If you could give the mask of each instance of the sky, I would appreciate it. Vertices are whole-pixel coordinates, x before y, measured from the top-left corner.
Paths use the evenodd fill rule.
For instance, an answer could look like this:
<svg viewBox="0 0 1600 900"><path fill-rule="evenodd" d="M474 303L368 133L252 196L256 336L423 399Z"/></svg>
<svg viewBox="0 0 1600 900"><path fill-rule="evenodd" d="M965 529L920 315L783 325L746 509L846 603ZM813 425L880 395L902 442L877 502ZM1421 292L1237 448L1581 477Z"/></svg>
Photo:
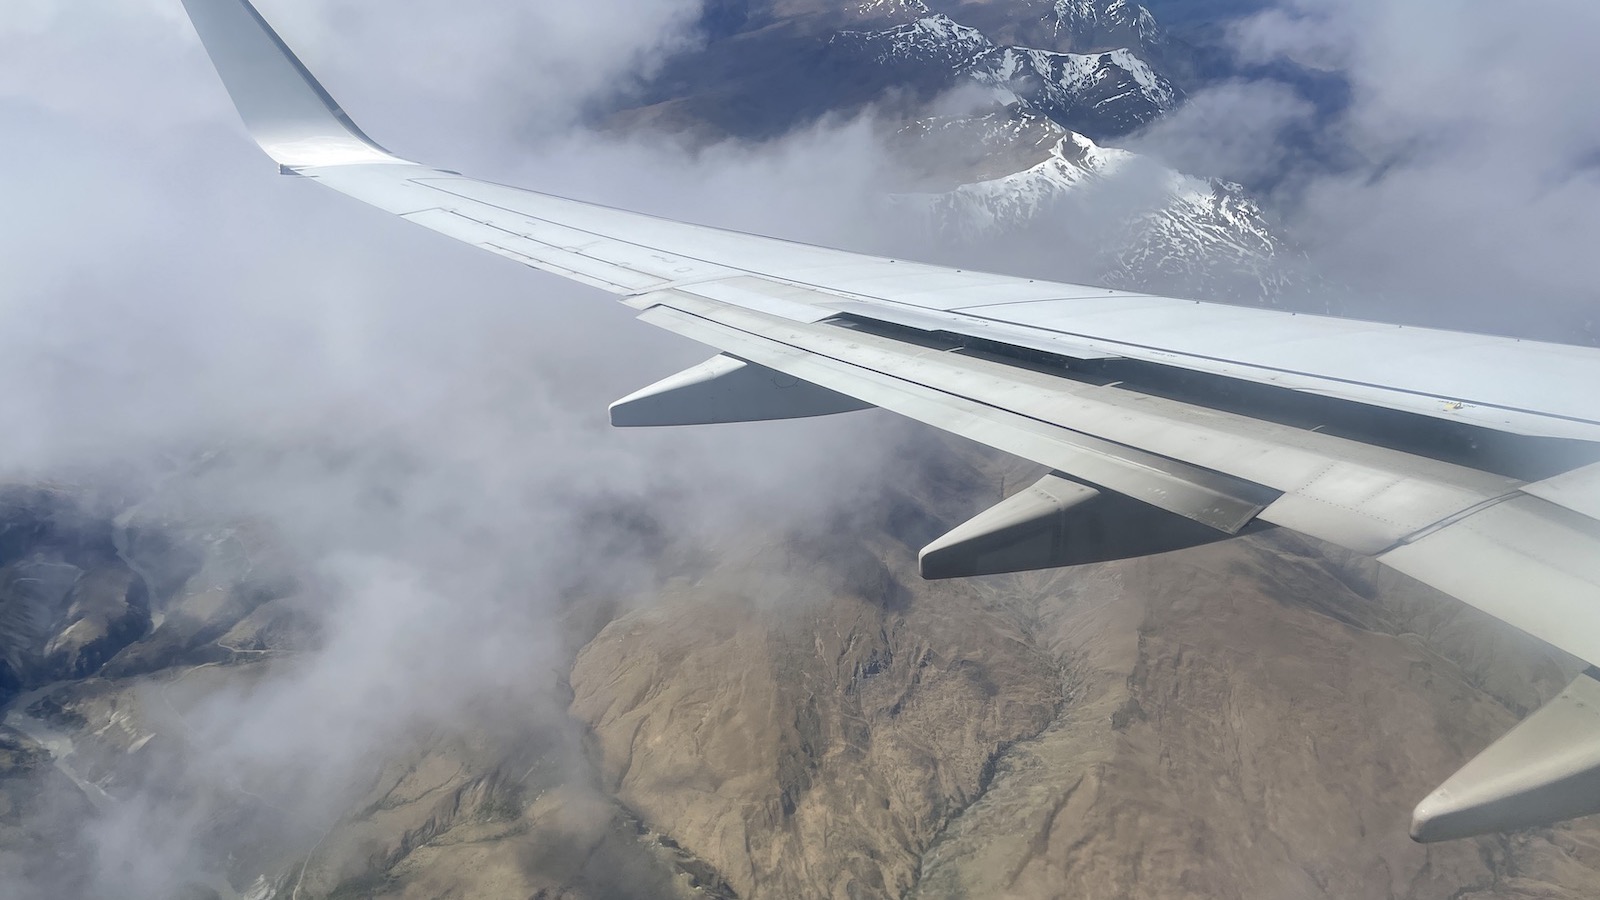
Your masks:
<svg viewBox="0 0 1600 900"><path fill-rule="evenodd" d="M245 136L176 0L11 0L0 20L0 272L0 416L3 477L95 480L113 468L159 511L205 524L266 522L304 571L322 637L316 651L257 680L193 698L184 725L202 737L177 789L159 773L86 835L96 850L84 883L101 896L169 896L175 884L214 876L216 796L245 783L272 796L290 835L310 835L343 808L349 784L396 735L462 722L486 695L529 709L531 722L561 722L550 673L566 652L552 618L574 589L647 594L661 561L628 549L628 523L643 520L710 544L746 529L821 521L852 502L918 433L879 413L743 427L635 432L607 427L606 403L712 354L638 322L610 297L475 251L276 172ZM1600 231L1600 96L1591 87L1588 41L1600 31L1600 6L1555 0L1537 16L1514 4L1449 4L1432 0L1287 0L1231 27L1231 50L1244 64L1284 60L1341 73L1352 85L1350 105L1321 131L1314 161L1283 140L1314 113L1292 88L1266 78L1212 86L1128 145L1188 172L1274 182L1268 201L1320 271L1374 313L1466 327L1512 321L1579 336L1594 305L1591 241ZM496 180L697 220L864 250L882 246L873 200L895 163L869 120L828 122L767 144L682 148L657 137L598 136L580 127L588 106L697 40L691 0L390 0L261 0L261 8L370 135L403 154ZM0 895L49 896L57 885L0 873Z"/></svg>

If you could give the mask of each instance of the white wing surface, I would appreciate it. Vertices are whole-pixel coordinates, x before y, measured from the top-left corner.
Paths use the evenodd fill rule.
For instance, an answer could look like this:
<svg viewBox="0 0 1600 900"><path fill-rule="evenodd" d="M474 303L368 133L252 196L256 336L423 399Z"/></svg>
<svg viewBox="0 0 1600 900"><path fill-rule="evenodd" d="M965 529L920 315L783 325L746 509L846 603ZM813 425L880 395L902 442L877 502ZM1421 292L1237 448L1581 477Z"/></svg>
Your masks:
<svg viewBox="0 0 1600 900"><path fill-rule="evenodd" d="M724 422L817 415L877 406L1045 465L1056 474L949 534L923 553L924 574L938 577L1039 568L1161 552L1275 524L1370 554L1592 664L1600 665L1600 468L1600 405L1600 350L1555 344L1245 308L983 273L850 253L667 220L480 181L397 158L361 133L246 0L183 0L251 135L282 169L498 255L617 294L646 321L709 345L723 355L619 401L612 416L618 425ZM1413 835L1429 841L1600 812L1600 716L1582 702L1595 679L1585 676L1569 691L1477 759L1419 807Z"/></svg>

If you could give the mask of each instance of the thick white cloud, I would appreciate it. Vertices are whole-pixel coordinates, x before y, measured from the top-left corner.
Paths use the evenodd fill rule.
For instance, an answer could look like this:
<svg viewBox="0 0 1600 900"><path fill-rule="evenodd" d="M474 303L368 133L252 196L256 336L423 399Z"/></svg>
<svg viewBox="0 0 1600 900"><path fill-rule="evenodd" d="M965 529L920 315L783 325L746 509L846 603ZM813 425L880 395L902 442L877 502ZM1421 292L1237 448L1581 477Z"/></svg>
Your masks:
<svg viewBox="0 0 1600 900"><path fill-rule="evenodd" d="M1529 328L1550 336L1592 340L1595 273L1590 245L1600 226L1600 98L1593 88L1592 42L1600 30L1600 6L1578 0L1542 4L1450 3L1437 0L1289 0L1236 26L1233 39L1242 62L1264 64L1284 59L1339 75L1349 84L1349 104L1321 127L1316 141L1273 154L1267 145L1306 126L1307 112L1272 81L1224 85L1197 95L1188 109L1152 129L1149 146L1183 165L1208 165L1251 173L1265 161L1285 175L1273 200L1281 216L1327 276L1354 288L1356 311L1470 328Z"/></svg>
<svg viewBox="0 0 1600 900"><path fill-rule="evenodd" d="M585 102L649 72L666 54L692 43L700 0L590 0L586 2L508 3L491 0L392 0L379 4L349 0L265 0L257 5L291 45L317 64L318 76L351 98L426 109L434 120L455 110L463 119L480 115L492 123L509 114L563 128ZM15 0L0 19L0 96L134 122L168 123L185 114L203 114L219 87L197 76L191 58L201 51L178 0Z"/></svg>

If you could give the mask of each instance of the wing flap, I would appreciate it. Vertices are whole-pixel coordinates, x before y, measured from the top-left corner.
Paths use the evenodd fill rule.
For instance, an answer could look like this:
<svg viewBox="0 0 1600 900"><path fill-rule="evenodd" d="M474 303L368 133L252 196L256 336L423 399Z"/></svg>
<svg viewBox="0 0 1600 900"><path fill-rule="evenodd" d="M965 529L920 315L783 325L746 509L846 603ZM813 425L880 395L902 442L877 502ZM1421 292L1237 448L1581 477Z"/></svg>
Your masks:
<svg viewBox="0 0 1600 900"><path fill-rule="evenodd" d="M1592 664L1600 659L1600 522L1533 496L1518 493L1423 535L1378 557L1381 562L1451 595Z"/></svg>
<svg viewBox="0 0 1600 900"><path fill-rule="evenodd" d="M1590 518L1600 520L1600 464L1593 464L1522 488L1523 492L1539 498Z"/></svg>
<svg viewBox="0 0 1600 900"><path fill-rule="evenodd" d="M657 306L640 314L642 319L772 369L1047 466L1232 534L1241 530L1275 495L1247 482L1239 481L956 395L862 364L868 361L845 352L856 337L848 332L825 338L835 343L836 356L787 343L773 336L741 328L668 306ZM939 351L907 347L905 360L933 367ZM809 327L769 317L768 323L779 336L784 326Z"/></svg>
<svg viewBox="0 0 1600 900"><path fill-rule="evenodd" d="M1102 360L1119 358L1118 354L1092 342L1008 326L959 313L887 304L873 304L847 300L834 300L826 305L837 312L873 321L931 332L938 332L1037 351L1079 361Z"/></svg>

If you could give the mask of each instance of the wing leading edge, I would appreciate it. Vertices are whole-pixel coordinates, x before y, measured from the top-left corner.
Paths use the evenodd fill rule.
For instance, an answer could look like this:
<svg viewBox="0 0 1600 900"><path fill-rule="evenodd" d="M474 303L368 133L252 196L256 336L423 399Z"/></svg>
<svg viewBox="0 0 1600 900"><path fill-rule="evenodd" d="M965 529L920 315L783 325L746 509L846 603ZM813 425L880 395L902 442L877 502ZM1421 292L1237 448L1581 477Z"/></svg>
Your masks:
<svg viewBox="0 0 1600 900"><path fill-rule="evenodd" d="M824 414L878 406L1048 466L1055 475L931 545L922 562L929 577L1062 565L1155 552L1271 525L1288 527L1358 551L1446 591L1592 664L1600 659L1600 468L1577 469L1600 456L1600 412L1586 388L1600 382L1600 352L1584 348L1235 307L973 272L844 252L672 221L466 178L397 157L363 134L246 0L183 0L251 135L281 168L436 231L518 262L623 296L643 320L715 347L726 355L627 398L612 409L619 425L718 422ZM1568 787L1600 783L1600 719L1570 713L1593 692L1581 678L1556 709L1490 748L1418 808L1414 836L1427 841L1600 812L1600 792L1572 802ZM1446 452L1453 442L1473 448L1501 439L1564 451L1537 476ZM1087 514L1138 522L1137 537L1085 549ZM1571 737L1558 766L1526 735L1553 727ZM1380 429L1328 428L1353 409L1380 416ZM1209 394L1173 389L1172 372L1226 388Z"/></svg>

